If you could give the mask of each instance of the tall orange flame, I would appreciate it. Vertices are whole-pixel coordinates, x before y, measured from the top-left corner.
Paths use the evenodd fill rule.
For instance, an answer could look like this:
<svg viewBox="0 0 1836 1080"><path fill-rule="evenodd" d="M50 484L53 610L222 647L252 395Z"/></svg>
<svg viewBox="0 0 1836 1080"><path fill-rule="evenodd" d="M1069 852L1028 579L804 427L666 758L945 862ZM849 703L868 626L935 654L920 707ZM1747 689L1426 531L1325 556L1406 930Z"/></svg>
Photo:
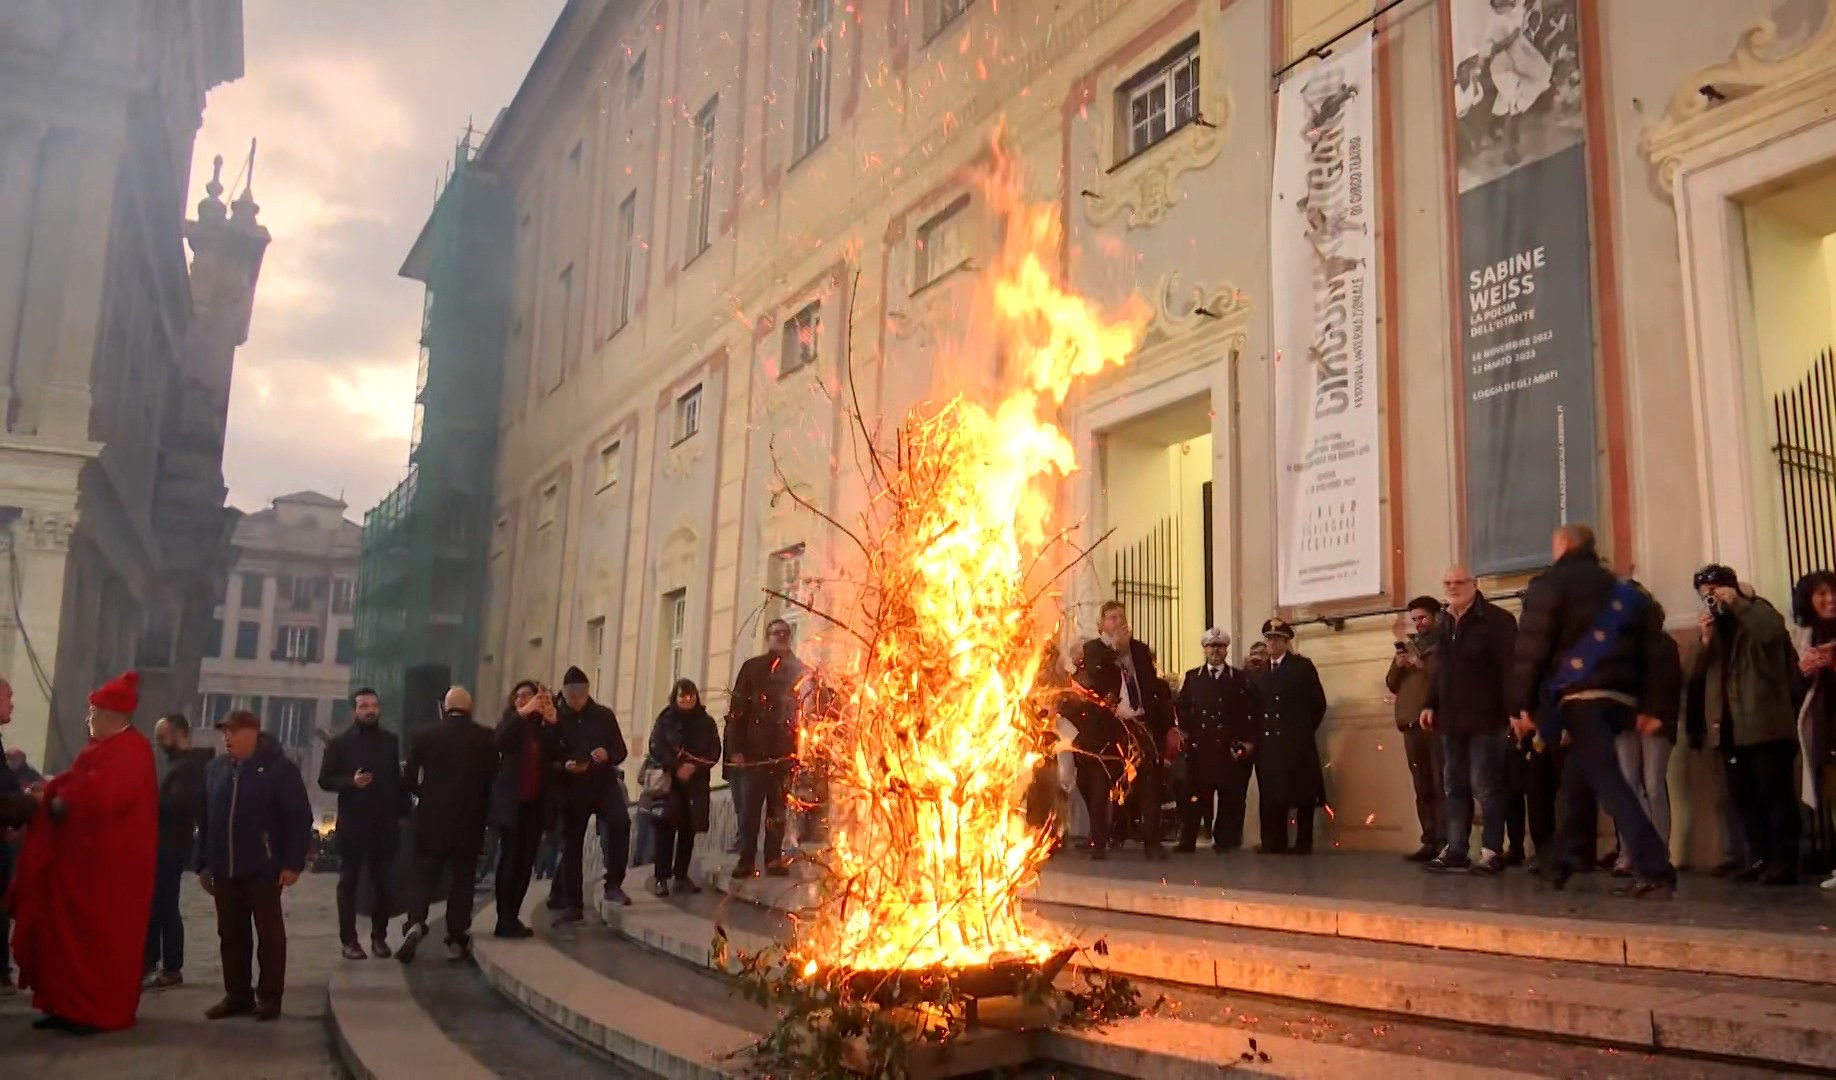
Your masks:
<svg viewBox="0 0 1836 1080"><path fill-rule="evenodd" d="M945 346L938 366L987 371L995 354L1007 361L1009 386L989 405L958 396L933 413L908 417L895 467L887 470L863 521L868 559L860 589L869 620L864 646L833 680L842 689L832 710L805 723L803 751L830 773L832 842L823 901L812 917L801 920L794 954L803 970L885 971L978 966L1008 956L1042 961L1053 949L1030 932L1020 916L1019 895L1050 851L1045 838L1028 826L1018 808L1051 720L1032 700L1044 626L1036 613L1040 563L1053 527L1053 484L1076 469L1075 448L1051 418L1076 381L1125 362L1140 342L1150 314L1137 296L1110 316L1068 291L1056 271L1063 226L1055 206L1024 202L1015 161L1001 151L1000 136L981 186L990 211L1005 223L1001 250L976 283L976 312L989 312L984 344Z"/></svg>

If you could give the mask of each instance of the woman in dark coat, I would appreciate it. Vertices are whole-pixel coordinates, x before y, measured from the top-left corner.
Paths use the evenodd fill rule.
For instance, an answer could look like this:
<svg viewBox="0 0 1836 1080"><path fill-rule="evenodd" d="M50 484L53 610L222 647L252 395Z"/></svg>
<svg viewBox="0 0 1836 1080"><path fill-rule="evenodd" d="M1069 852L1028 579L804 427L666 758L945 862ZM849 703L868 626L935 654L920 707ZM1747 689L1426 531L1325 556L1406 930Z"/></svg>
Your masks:
<svg viewBox="0 0 1836 1080"><path fill-rule="evenodd" d="M499 764L491 798L490 819L499 836L498 857L495 878L498 919L496 937L524 938L531 934L519 917L544 832L554 816L554 784L552 767L562 754L555 726L557 715L551 696L531 680L517 683L496 728L495 741Z"/></svg>
<svg viewBox="0 0 1836 1080"><path fill-rule="evenodd" d="M1316 738L1328 706L1316 667L1305 657L1291 651L1293 631L1284 621L1272 620L1263 626L1263 636L1269 644L1269 666L1252 676L1252 686L1263 711L1262 737L1256 748L1254 770L1258 782L1263 854L1306 854L1312 851L1315 809L1325 804L1324 776ZM1288 820L1292 812L1296 827L1293 845L1289 843Z"/></svg>
<svg viewBox="0 0 1836 1080"><path fill-rule="evenodd" d="M672 890L681 895L701 892L689 876L695 836L709 829L711 769L721 758L721 741L716 723L703 706L696 683L684 678L675 683L671 704L660 713L650 735L646 774L659 769L667 779L667 791L650 796L651 781L646 780L646 802L655 801L657 811L654 838L656 861L651 891L658 896L668 896Z"/></svg>

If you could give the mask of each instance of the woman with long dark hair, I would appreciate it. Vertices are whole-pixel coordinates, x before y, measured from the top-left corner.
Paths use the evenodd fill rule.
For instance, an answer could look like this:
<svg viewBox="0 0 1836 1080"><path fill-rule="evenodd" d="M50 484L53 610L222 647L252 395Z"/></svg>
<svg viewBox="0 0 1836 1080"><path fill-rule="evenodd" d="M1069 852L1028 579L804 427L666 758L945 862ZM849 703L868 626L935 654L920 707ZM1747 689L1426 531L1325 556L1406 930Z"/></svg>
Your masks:
<svg viewBox="0 0 1836 1080"><path fill-rule="evenodd" d="M650 736L645 774L645 803L654 809L655 876L650 889L657 896L694 894L702 890L689 878L695 835L709 829L711 769L721 756L721 742L715 722L703 706L697 684L684 677L674 685L670 704L659 714Z"/></svg>
<svg viewBox="0 0 1836 1080"><path fill-rule="evenodd" d="M1797 723L1801 754L1801 801L1815 812L1824 811L1827 769L1836 762L1836 573L1824 570L1810 573L1798 582L1793 594L1793 616L1798 628L1794 636L1806 691ZM1836 871L1821 884L1823 889L1836 891Z"/></svg>
<svg viewBox="0 0 1836 1080"><path fill-rule="evenodd" d="M491 799L490 819L499 836L496 876L497 922L495 937L524 938L533 934L519 917L544 832L554 816L553 765L562 755L556 731L557 714L551 693L532 680L522 680L514 686L495 733L499 764Z"/></svg>

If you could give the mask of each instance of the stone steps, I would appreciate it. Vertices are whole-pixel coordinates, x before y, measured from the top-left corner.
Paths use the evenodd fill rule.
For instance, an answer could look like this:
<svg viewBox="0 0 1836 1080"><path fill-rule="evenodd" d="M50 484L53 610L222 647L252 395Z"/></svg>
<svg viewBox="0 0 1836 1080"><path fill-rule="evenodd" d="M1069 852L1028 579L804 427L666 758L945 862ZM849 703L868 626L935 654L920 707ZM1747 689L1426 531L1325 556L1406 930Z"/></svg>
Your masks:
<svg viewBox="0 0 1836 1080"><path fill-rule="evenodd" d="M389 960L340 967L331 978L328 991L328 1021L341 1060L357 1080L417 1080L436 1075L443 1080L487 1080L496 1075L451 1040L416 1002L410 992L403 966Z"/></svg>
<svg viewBox="0 0 1836 1080"><path fill-rule="evenodd" d="M1313 897L1160 882L1128 881L1047 869L1029 898L1045 904L1248 928L1465 951L1540 960L1562 960L1612 966L1836 984L1836 941L1807 934L1643 924L1592 919L1559 918Z"/></svg>
<svg viewBox="0 0 1836 1080"><path fill-rule="evenodd" d="M1202 921L1182 916L1215 914L1210 898L1176 896L1177 887L1160 886L1159 896L1175 914L1138 915L1112 910L1113 906L1152 907L1156 901L1126 898L1119 887L1105 893L1115 904L1101 907L1041 906L1038 916L1067 938L1088 945L1101 938L1107 945L1104 967L1133 978L1390 1014L1396 1016L1660 1052L1683 1052L1788 1067L1836 1070L1836 988L1797 982L1526 958L1519 955L1393 943L1410 932L1407 924L1368 923L1366 937L1341 937L1326 930L1329 920L1315 909L1292 919L1281 917L1265 899L1253 905L1233 900L1236 923ZM715 877L736 896L782 911L808 903L808 885L778 880L731 882ZM1259 929L1256 921L1291 925L1309 919L1310 931ZM1496 932L1489 942L1502 947L1505 935Z"/></svg>

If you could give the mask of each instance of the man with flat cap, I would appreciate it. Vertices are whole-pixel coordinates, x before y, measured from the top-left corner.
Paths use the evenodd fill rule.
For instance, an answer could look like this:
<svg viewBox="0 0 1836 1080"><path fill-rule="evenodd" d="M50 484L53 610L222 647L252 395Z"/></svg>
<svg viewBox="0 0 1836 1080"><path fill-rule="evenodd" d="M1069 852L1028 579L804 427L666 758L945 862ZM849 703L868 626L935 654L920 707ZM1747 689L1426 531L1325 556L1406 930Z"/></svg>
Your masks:
<svg viewBox="0 0 1836 1080"><path fill-rule="evenodd" d="M1258 781L1262 853L1308 855L1312 851L1315 809L1325 804L1324 778L1316 737L1328 705L1317 670L1308 658L1292 651L1294 629L1278 618L1264 623L1261 633L1268 646L1268 667L1252 678L1252 686L1261 709L1261 737L1256 747L1254 769ZM1288 828L1290 817L1296 827L1291 845Z"/></svg>
<svg viewBox="0 0 1836 1080"><path fill-rule="evenodd" d="M1185 674L1177 700L1178 724L1186 739L1188 794L1182 809L1182 831L1176 852L1195 851L1200 818L1212 819L1212 846L1220 855L1241 847L1248 784L1252 770L1252 757L1260 732L1260 716L1248 675L1228 664L1230 634L1213 626L1200 637L1205 663Z"/></svg>
<svg viewBox="0 0 1836 1080"><path fill-rule="evenodd" d="M491 792L497 772L497 755L493 731L473 721L471 695L462 687L452 687L444 697L441 722L412 735L404 775L404 785L417 799L413 817L414 871L404 939L395 954L402 963L409 963L429 931L426 920L432 897L444 873L448 879L445 941L450 959L463 960L469 953L476 870L482 848Z"/></svg>

